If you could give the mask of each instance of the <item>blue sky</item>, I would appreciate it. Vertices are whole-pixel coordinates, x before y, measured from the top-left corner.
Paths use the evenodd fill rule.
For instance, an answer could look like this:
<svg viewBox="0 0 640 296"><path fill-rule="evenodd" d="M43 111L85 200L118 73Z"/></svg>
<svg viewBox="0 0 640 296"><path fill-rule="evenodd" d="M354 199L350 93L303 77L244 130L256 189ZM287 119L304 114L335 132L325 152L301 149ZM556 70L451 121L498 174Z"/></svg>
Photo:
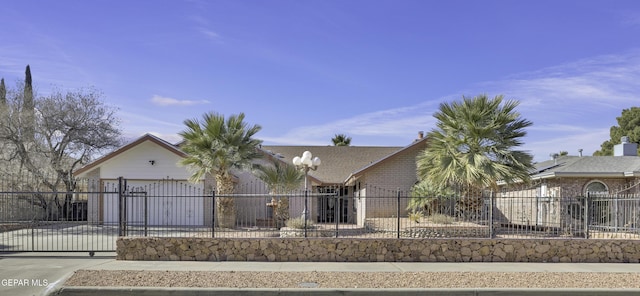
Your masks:
<svg viewBox="0 0 640 296"><path fill-rule="evenodd" d="M422 131L429 131L434 125L433 114L441 103L479 94L500 95L520 101L519 112L534 124L528 131L523 149L531 151L537 161L547 160L550 153L566 151L575 156L580 148L589 156L609 137L609 130L623 109L640 105L640 1L546 1L473 1L293 0L167 1L68 0L50 1L4 1L0 7L0 75L10 87L23 78L25 67L29 63L38 94L45 95L53 86L74 89L93 85L104 92L106 103L117 107L125 137L132 139L149 132L175 142L186 118L200 118L204 112L213 111L228 115L244 112L248 122L264 128L256 135L268 145L328 145L333 134L342 133L352 137L352 145L406 146Z"/></svg>

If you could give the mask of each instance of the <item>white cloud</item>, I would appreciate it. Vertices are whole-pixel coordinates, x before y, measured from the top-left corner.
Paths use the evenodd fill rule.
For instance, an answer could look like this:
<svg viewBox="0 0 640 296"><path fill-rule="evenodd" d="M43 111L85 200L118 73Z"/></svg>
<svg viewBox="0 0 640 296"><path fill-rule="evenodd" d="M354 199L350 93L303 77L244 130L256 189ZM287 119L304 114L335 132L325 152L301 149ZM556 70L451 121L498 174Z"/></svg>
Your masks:
<svg viewBox="0 0 640 296"><path fill-rule="evenodd" d="M478 94L486 93L491 96L504 94L506 99L515 99L521 102L518 110L526 118L535 124L527 130L528 134L524 139L525 145L519 149L530 151L536 161L547 160L549 154L567 150L571 155L577 155L579 149L583 149L583 155L591 155L600 148L602 142L609 139L609 128L617 123L615 118L621 114L622 110L634 106L640 106L640 56L639 50L616 55L605 55L527 73L522 73L504 80L485 82L465 88L460 94L467 93ZM292 129L279 136L264 137L263 140L279 144L327 145L331 137L336 133L345 133L353 138L353 143L360 145L371 143L375 145L403 145L415 137L417 131L428 131L434 127L435 121L433 114L438 108L439 102L452 101L448 98L460 99L460 95L430 99L421 104L362 114L319 125L305 126Z"/></svg>
<svg viewBox="0 0 640 296"><path fill-rule="evenodd" d="M424 131L434 125L435 119L431 116L438 106L434 101L429 101L415 106L403 107L362 114L324 124L294 128L280 136L270 136L262 138L266 141L278 144L326 145L335 134L342 133L352 137L353 141L358 145L384 145L390 142L395 143L385 145L402 145L407 144L416 137L418 131Z"/></svg>
<svg viewBox="0 0 640 296"><path fill-rule="evenodd" d="M202 34L208 39L216 41L220 41L220 35L214 31L206 28L201 28L203 27L197 29Z"/></svg>
<svg viewBox="0 0 640 296"><path fill-rule="evenodd" d="M202 104L206 104L210 103L209 101L205 100L200 100L196 101L192 100L181 100L173 98L158 96L160 95L154 95L151 99L150 101L154 104L160 106L189 106Z"/></svg>

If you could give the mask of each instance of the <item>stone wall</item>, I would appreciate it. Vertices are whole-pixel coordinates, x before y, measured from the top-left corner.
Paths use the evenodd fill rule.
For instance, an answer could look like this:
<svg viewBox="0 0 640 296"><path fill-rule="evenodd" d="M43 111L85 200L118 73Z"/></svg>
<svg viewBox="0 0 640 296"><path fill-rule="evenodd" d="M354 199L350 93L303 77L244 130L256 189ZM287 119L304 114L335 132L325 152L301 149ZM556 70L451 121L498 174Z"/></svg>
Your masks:
<svg viewBox="0 0 640 296"><path fill-rule="evenodd" d="M640 263L640 240L529 239L388 239L297 238L138 238L122 237L117 240L117 260L242 261L278 261L307 262L312 261L335 262L357 261L362 262L565 262Z"/></svg>

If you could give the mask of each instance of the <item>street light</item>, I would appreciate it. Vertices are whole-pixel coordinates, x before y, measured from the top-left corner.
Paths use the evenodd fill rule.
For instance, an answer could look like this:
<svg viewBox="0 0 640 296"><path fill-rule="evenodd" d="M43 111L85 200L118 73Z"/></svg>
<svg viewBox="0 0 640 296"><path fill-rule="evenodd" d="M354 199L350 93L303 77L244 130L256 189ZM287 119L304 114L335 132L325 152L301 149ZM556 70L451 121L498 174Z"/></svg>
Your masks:
<svg viewBox="0 0 640 296"><path fill-rule="evenodd" d="M308 207L308 174L309 170L316 170L321 163L320 158L316 157L314 158L311 152L305 151L302 155L302 157L297 156L292 159L293 163L298 169L303 169L305 174L304 193L305 200L303 214L302 212L302 217L304 220L305 226L305 237L307 237L307 229Z"/></svg>

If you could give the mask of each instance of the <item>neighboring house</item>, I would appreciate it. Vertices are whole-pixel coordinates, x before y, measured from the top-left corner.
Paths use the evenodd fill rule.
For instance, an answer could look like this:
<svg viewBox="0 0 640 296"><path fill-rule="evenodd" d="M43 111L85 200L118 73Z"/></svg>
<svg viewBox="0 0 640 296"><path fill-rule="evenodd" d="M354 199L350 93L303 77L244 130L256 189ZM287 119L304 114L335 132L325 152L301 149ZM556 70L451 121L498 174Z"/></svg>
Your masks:
<svg viewBox="0 0 640 296"><path fill-rule="evenodd" d="M639 214L627 212L638 208L638 199L640 191L640 159L637 155L637 144L628 142L624 137L622 143L614 147L614 156L564 156L552 155L553 159L535 164L536 170L531 173L532 182L526 189L518 186L504 187L500 193L496 194L496 207L500 218L507 223L548 227L583 227L585 198L588 197L591 214L591 225L623 225L636 224L636 221L628 221Z"/></svg>
<svg viewBox="0 0 640 296"><path fill-rule="evenodd" d="M146 207L149 225L210 225L212 205L210 195L215 186L211 177L194 185L186 181L191 174L187 168L177 165L186 155L179 147L147 133L138 139L75 171L77 177L90 179L94 185L112 193L94 194L89 195L89 221L101 223L114 223L118 221L117 194L113 194L120 176L127 180L128 191L140 192L132 195L127 213L129 221L142 221L142 209ZM308 150L321 159L323 163L314 171L309 171L308 184L310 195L308 202L309 215L321 223L338 222L363 224L366 217L390 217L397 214L397 206L392 199L388 199L389 206L376 197L395 197L399 189L405 195L416 182L416 156L425 147L427 141L420 132L419 138L406 147L319 146L260 146L265 158L256 160L256 164L266 165L271 161L281 161L290 165L293 158ZM251 171L233 171L236 178L236 194L243 195L236 200L237 217L238 225L250 227L252 223L269 218L268 203L271 198L266 187ZM290 217L302 215L304 207L303 198L291 198ZM145 202L140 198L144 193L155 200ZM335 196L316 196L320 193L327 194L331 193ZM406 199L401 210L406 213ZM96 188L88 189L93 192L101 191Z"/></svg>

